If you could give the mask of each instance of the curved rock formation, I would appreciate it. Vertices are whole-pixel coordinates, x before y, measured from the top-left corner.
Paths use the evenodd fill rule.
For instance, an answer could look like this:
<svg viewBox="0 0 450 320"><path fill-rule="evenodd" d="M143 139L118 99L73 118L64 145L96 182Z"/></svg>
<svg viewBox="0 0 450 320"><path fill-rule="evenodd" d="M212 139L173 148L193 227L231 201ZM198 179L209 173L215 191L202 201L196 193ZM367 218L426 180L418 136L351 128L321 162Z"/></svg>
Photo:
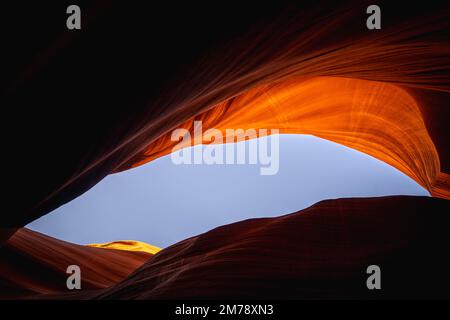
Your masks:
<svg viewBox="0 0 450 320"><path fill-rule="evenodd" d="M121 250L113 249L105 249L78 245L59 240L27 229L23 228L15 233L0 250L0 298L29 298L44 294L53 294L67 292L66 280L69 275L66 272L68 265L77 265L81 268L82 289L89 290L108 287L124 279L133 271L154 255L141 250L135 250L137 246L133 246L128 250L124 250L127 245L121 244Z"/></svg>
<svg viewBox="0 0 450 320"><path fill-rule="evenodd" d="M252 220L222 227L163 250L130 275L132 271L151 257L148 253L110 249L123 247L118 243L97 248L74 245L19 228L85 192L108 174L132 168L171 151L170 131L179 127L189 128L194 119L204 120L205 128L275 128L287 133L308 133L346 145L374 156L399 169L426 188L436 197L450 198L450 129L448 125L450 93L450 8L448 3L409 4L397 8L394 1L380 1L383 11L383 28L370 33L365 26L367 2L347 3L336 9L336 1L316 1L312 4L282 5L223 7L222 14L204 15L201 10L167 8L145 10L144 4L111 4L95 1L84 10L86 22L81 33L70 33L60 21L61 4L51 6L49 18L43 22L39 14L43 4L29 4L19 26L14 15L4 17L6 23L15 26L15 34L5 34L1 81L2 119L16 126L13 130L5 130L4 184L13 195L4 197L5 210L0 218L0 281L2 297L130 298L299 297L375 297L364 286L364 267L370 263L380 264L386 272L382 297L447 297L448 277L443 277L449 266L445 259L447 249L448 201L406 197L326 201L298 213L278 218ZM65 269L75 260L81 264L86 292L64 295ZM148 20L148 13L158 9L158 15ZM167 24L167 15L174 19Z"/></svg>
<svg viewBox="0 0 450 320"><path fill-rule="evenodd" d="M226 129L266 129L278 128L280 133L309 134L345 145L373 156L395 167L415 180L432 193L440 173L440 165L438 153L428 133L417 102L407 91L395 85L379 82L344 78L326 77L317 77L306 79L294 79L255 88L222 103L195 118L203 122L203 131L214 128L222 131L222 135L226 138ZM150 145L143 155L144 159L132 165L137 166L161 156L172 152L178 141L172 141L171 131ZM190 129L192 137L194 120L190 119L179 127ZM241 135L236 141L241 141L252 137Z"/></svg>
<svg viewBox="0 0 450 320"><path fill-rule="evenodd" d="M148 10L122 4L102 12L94 5L86 9L92 25L79 37L62 29L60 37L27 28L21 41L24 47L23 57L11 52L11 59L18 62L4 67L5 87L1 99L6 111L5 118L19 124L28 144L11 142L7 149L16 161L7 165L11 172L20 172L27 181L26 191L15 175L8 175L7 183L14 190L21 190L21 202L11 202L12 210L0 218L1 227L20 227L80 195L110 173L133 167L154 157L164 148L167 133L199 115L212 125L279 125L291 132L311 132L369 153L399 168L437 196L448 196L448 173L450 168L448 111L450 66L450 41L445 31L450 27L450 12L448 4L411 4L399 7L388 1L380 3L388 14L383 16L383 30L369 32L365 26L367 3L345 3L337 8L335 1L288 6L278 5L264 7L256 12L253 7L240 6L238 12L231 7L222 8L224 17L233 16L233 24L215 15L206 28L195 23L209 18L200 11L188 9L193 15L177 15L170 7L166 13L187 29L166 30L169 43L162 38L145 15ZM342 127L326 126L331 115L323 114L327 99L340 111L335 117ZM300 111L290 104L284 115L285 94L295 99L307 94L311 100L303 101ZM382 91L394 95L395 101L390 101L377 114L377 102L364 98L364 93L387 102ZM234 119L227 108L247 101L256 108L247 107L238 114L247 121ZM251 117L264 117L263 107L270 107L272 119L259 118L256 124ZM33 45L36 40L49 47L38 55ZM119 27L112 22L118 15L130 22ZM161 40L162 46L148 46L142 39ZM315 112L313 94L319 92L321 101ZM369 110L351 99L353 92ZM71 65L70 78L61 64ZM40 108L28 109L25 120L23 108L34 105ZM131 39L123 28L137 35ZM33 158L33 166L29 165L31 155L40 155ZM320 127L322 115L326 125ZM163 17L164 8L158 8Z"/></svg>
<svg viewBox="0 0 450 320"><path fill-rule="evenodd" d="M298 298L364 298L375 299L398 298L450 298L448 272L450 265L447 253L450 242L447 231L450 220L450 201L424 197L395 196L391 197L325 200L299 212L274 218L251 219L219 227L200 235L187 239L161 251L122 281L108 288L103 289L44 295L34 298L55 299L201 299L230 298L234 299L281 298L293 299ZM88 247L82 247L99 277L100 272L109 272L115 268L115 261L104 261L100 251L90 251ZM378 265L381 269L381 290L368 290L366 286L368 276L366 272L368 265Z"/></svg>
<svg viewBox="0 0 450 320"><path fill-rule="evenodd" d="M212 298L288 298L450 298L448 272L450 265L447 253L450 242L447 230L450 220L450 201L419 197L381 197L379 198L326 200L293 214L274 218L252 219L220 227L181 242L162 251L122 282L94 297L106 299L138 299L169 298L173 299ZM381 267L382 291L372 291L366 288L367 267L373 264Z"/></svg>

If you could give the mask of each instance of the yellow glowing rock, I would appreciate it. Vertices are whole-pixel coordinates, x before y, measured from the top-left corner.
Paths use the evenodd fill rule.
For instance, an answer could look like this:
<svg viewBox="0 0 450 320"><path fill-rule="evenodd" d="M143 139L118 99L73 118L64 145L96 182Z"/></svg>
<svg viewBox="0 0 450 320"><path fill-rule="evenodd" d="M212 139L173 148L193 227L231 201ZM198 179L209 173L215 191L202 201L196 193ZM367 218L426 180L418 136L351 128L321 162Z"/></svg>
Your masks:
<svg viewBox="0 0 450 320"><path fill-rule="evenodd" d="M158 253L162 249L157 247L143 242L131 240L121 240L119 241L115 241L106 243L96 244L89 244L86 246L108 249L112 249L130 251L135 251L144 252L152 254Z"/></svg>

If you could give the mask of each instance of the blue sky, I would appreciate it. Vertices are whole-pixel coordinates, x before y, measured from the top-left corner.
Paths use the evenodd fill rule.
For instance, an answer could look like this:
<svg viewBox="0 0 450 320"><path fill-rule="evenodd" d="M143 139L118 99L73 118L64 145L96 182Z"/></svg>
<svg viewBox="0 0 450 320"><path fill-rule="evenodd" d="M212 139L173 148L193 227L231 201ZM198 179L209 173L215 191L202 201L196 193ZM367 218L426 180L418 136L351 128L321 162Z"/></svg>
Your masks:
<svg viewBox="0 0 450 320"><path fill-rule="evenodd" d="M382 162L365 154L332 142L306 135L280 135L280 161L278 175L260 175L260 165L174 165L169 155L137 168L108 176L90 190L76 199L31 223L27 227L60 239L81 244L105 242L129 239L142 241L161 247L166 247L186 238L209 230L215 227L248 218L276 216L298 211L321 200L330 198L396 195L430 195L414 181L397 170Z"/></svg>

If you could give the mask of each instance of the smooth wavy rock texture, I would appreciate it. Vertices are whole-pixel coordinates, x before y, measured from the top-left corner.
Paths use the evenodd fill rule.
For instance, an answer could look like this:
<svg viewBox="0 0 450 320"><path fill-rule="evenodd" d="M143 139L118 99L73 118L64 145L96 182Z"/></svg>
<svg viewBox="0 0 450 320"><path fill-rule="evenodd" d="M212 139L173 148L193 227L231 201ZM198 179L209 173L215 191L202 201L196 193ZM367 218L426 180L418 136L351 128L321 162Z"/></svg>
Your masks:
<svg viewBox="0 0 450 320"><path fill-rule="evenodd" d="M3 184L10 194L3 197L4 210L0 217L0 297L119 299L249 297L301 298L328 297L448 297L448 200L450 196L450 105L450 2L400 4L396 1L377 1L383 9L382 29L369 31L365 24L368 1L318 1L284 5L225 5L206 14L204 4L185 3L174 10L173 5L134 3L95 1L83 8L83 31L69 33L61 17L65 4L53 4L46 8L48 19L40 17L45 7L41 2L4 11L21 13L21 19L10 13L1 19L6 25L0 78L2 119L15 127L4 131ZM327 200L302 211L282 217L250 220L225 226L180 242L153 255L138 250L156 250L137 242L104 244L99 247L78 246L21 228L82 194L108 175L141 165L170 152L174 144L169 137L174 128L192 129L193 120L202 120L205 129L272 128L284 133L307 133L360 150L398 169L427 189L435 198L403 197ZM84 292L65 293L65 269L75 261L82 267ZM383 291L374 294L365 287L367 264L379 264L383 271ZM116 250L128 247L139 251Z"/></svg>
<svg viewBox="0 0 450 320"><path fill-rule="evenodd" d="M227 138L226 129L233 128L246 130L253 129L257 130L267 128L279 128L279 133L302 134L309 134L339 143L373 156L395 167L409 176L431 192L440 172L440 165L438 153L428 133L417 102L407 91L397 86L386 83L344 78L318 77L306 79L296 79L255 88L219 105L195 119L202 121L204 133L209 129L220 130L224 140L214 140L215 143L224 143ZM173 141L170 132L151 146L145 153L148 158L134 165L137 166L161 156L172 152L176 144L179 149L183 144ZM196 142L193 130L194 119L190 119L180 127L191 130L193 138L183 145L187 147ZM255 134L238 136L235 142L259 136Z"/></svg>
<svg viewBox="0 0 450 320"><path fill-rule="evenodd" d="M446 275L450 266L450 262L446 255L450 242L447 230L450 220L450 202L438 198L406 197L325 200L297 213L274 218L252 219L220 227L198 236L183 241L162 251L122 282L103 292L94 298L134 299L169 298L185 299L194 298L305 298L450 298L448 287L450 280ZM373 264L379 265L382 271L382 290L375 292L366 288L367 267Z"/></svg>
<svg viewBox="0 0 450 320"><path fill-rule="evenodd" d="M69 275L66 271L69 265L78 265L82 271L82 289L88 290L108 287L124 279L133 271L154 255L141 250L137 251L135 245L129 250L105 249L78 245L59 240L28 229L22 228L15 233L0 250L0 298L29 298L44 294L67 292L66 280ZM126 246L122 244L122 249Z"/></svg>
<svg viewBox="0 0 450 320"><path fill-rule="evenodd" d="M17 242L38 243L43 239L57 252L72 253L67 248L77 248L76 253L90 263L85 266L89 272L95 272L96 281L92 287L110 287L103 289L59 294L41 295L34 298L55 299L128 299L267 298L375 298L449 298L450 279L442 276L447 273L450 263L446 256L450 242L447 230L450 220L450 203L445 200L425 197L396 196L391 197L326 200L293 214L272 218L251 219L219 227L203 234L182 241L161 251L117 284L108 275L122 269L123 275L129 271L123 251L111 256L111 250L75 246L28 231L18 231L28 237L10 240L12 248ZM381 281L382 290L371 291L366 288L367 267L373 264L380 266L382 274ZM9 275L14 278L27 277L19 285L28 289L38 277L36 273L31 279L28 270ZM50 275L59 275L48 260L44 260L47 274L43 277L47 282ZM142 264L142 256L130 251L126 257L135 259L135 266ZM98 277L105 277L100 284ZM46 256L39 252L38 257Z"/></svg>
<svg viewBox="0 0 450 320"><path fill-rule="evenodd" d="M253 7L240 6L238 12L231 7L221 8L233 16L233 24L214 14L214 19L191 8L192 16L158 8L185 27L165 30L172 36L165 40L154 25L137 5L112 5L100 15L91 14L95 27L87 27L82 37L63 31L60 39L36 31L35 39L29 39L30 27L25 30L26 39L49 45L38 55L34 47L23 49L23 57L10 53L17 63L5 67L5 89L2 95L6 118L19 125L27 137L25 144L11 142L9 149L15 160L7 164L10 172L20 172L27 180L27 189L20 193L21 201L11 202L12 210L0 217L0 226L7 228L21 227L78 196L109 174L137 166L170 152L170 132L179 127L190 127L195 119L203 120L205 128L224 128L273 126L286 133L310 133L363 151L399 169L438 197L448 198L450 161L449 145L450 45L450 8L448 3L395 5L383 0L383 29L371 32L365 27L367 3L316 1L289 6L267 6L256 12ZM11 190L22 190L21 179L7 175ZM118 16L129 19L127 24L110 23ZM87 15L103 8L101 3L88 9ZM70 77L60 63L72 66ZM25 119L23 108L38 104L36 109L28 108ZM200 22L207 18L208 29ZM158 40L164 45L148 45ZM18 81L16 73L26 75ZM79 88L74 95L71 88ZM31 158L35 166L28 166Z"/></svg>

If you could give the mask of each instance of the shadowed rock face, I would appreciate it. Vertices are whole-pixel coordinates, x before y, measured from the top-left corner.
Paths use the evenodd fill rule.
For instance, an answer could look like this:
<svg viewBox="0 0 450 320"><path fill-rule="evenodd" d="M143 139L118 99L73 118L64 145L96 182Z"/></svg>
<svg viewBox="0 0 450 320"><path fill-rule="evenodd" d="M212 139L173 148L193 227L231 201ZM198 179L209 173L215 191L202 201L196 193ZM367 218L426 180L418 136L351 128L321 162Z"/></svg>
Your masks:
<svg viewBox="0 0 450 320"><path fill-rule="evenodd" d="M450 203L440 199L421 197L396 196L391 197L326 200L296 213L274 218L251 219L220 227L198 236L187 239L161 251L122 281L105 289L67 293L38 296L43 298L84 299L143 299L236 298L438 298L449 298L448 289L450 279L446 276L450 267L448 252L450 241L448 234ZM99 249L77 246L81 255L97 271L89 281L97 283L102 276L101 285L91 286L92 289L111 285L113 281L104 278L120 269L122 259L105 261ZM381 267L381 291L371 291L366 288L367 267L373 264ZM58 250L72 245L50 238L51 247ZM27 241L35 244L43 235L21 231L30 236ZM127 259L134 257L136 265L142 263L142 257L128 253ZM18 273L7 277L12 281L24 275ZM16 236L10 240L8 247L15 248ZM49 276L55 275L48 264L46 270ZM26 281L21 283L25 288L29 285Z"/></svg>
<svg viewBox="0 0 450 320"><path fill-rule="evenodd" d="M82 288L88 290L108 287L120 281L150 258L152 254L140 251L127 251L111 249L103 249L78 245L59 240L27 229L22 228L11 237L5 245L0 248L0 298L29 298L44 294L53 294L67 291L66 280L69 275L66 271L69 265L78 265L81 270Z"/></svg>
<svg viewBox="0 0 450 320"><path fill-rule="evenodd" d="M145 298L280 297L297 298L324 297L447 297L448 203L442 200L405 197L335 200L325 201L298 213L273 219L256 219L221 227L163 250L130 276L131 272L149 258L149 254L76 246L22 229L11 237L15 230L82 194L108 174L137 166L170 151L169 134L173 128L190 125L194 119L204 120L204 127L275 127L286 133L310 133L351 147L377 157L404 172L430 191L435 197L450 198L449 108L450 82L449 4L412 4L396 6L394 1L383 1L383 29L369 34L365 26L367 3L343 5L337 9L335 1L314 1L314 5L306 4L267 7L223 6L223 15L207 14L188 4L193 14L187 14L187 8L145 8L134 3L117 5L96 1L84 11L86 23L82 33L68 33L59 15L66 10L62 3L45 9L41 3L29 6L19 24L14 14L4 16L5 24L15 26L15 32L4 35L0 98L4 121L15 125L14 130L5 130L4 184L11 194L3 198L5 211L0 217L0 286L3 296L19 297L54 294L62 298ZM64 294L65 269L74 259L80 262L89 292ZM365 267L376 263L382 267L382 292L369 292L365 287ZM54 18L42 19L40 13L48 9Z"/></svg>
<svg viewBox="0 0 450 320"><path fill-rule="evenodd" d="M450 202L442 200L418 197L384 197L377 198L326 200L299 212L275 218L252 219L220 227L198 236L183 241L162 251L121 283L101 293L95 298L122 298L126 299L173 298L347 298L353 297L364 298L450 297L448 290L450 280L447 276L450 260L447 253L450 240L448 233ZM382 290L378 292L369 291L366 286L366 268L373 264L379 265L382 272Z"/></svg>

